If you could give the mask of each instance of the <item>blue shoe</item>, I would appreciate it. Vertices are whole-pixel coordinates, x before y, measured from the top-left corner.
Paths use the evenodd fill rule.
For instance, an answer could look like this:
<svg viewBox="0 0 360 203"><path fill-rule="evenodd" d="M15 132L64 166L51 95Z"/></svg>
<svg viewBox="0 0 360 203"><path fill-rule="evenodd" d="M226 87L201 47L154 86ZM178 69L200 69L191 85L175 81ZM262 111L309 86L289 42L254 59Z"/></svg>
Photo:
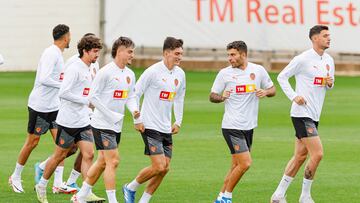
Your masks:
<svg viewBox="0 0 360 203"><path fill-rule="evenodd" d="M80 187L78 186L76 182L68 185L66 185L73 188L77 188L76 189L78 193L80 191Z"/></svg>
<svg viewBox="0 0 360 203"><path fill-rule="evenodd" d="M232 203L232 198L230 198L222 197L221 202L222 203Z"/></svg>
<svg viewBox="0 0 360 203"><path fill-rule="evenodd" d="M35 172L35 184L38 184L42 176L44 171L39 167L40 163L41 162L37 162L34 166Z"/></svg>
<svg viewBox="0 0 360 203"><path fill-rule="evenodd" d="M219 200L215 200L214 203L221 203L221 201Z"/></svg>
<svg viewBox="0 0 360 203"><path fill-rule="evenodd" d="M135 195L136 191L133 191L127 188L127 184L125 184L122 188L122 189L124 196L125 203L134 203L135 201Z"/></svg>

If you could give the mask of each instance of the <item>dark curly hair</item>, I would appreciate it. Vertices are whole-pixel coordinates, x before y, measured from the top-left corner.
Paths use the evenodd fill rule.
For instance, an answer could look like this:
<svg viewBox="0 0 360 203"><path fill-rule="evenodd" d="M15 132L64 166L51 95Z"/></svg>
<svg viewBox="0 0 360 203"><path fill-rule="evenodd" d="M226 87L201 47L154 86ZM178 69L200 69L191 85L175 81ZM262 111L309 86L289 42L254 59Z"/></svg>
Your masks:
<svg viewBox="0 0 360 203"><path fill-rule="evenodd" d="M245 42L243 41L234 41L230 43L227 46L227 50L234 49L235 49L240 52L245 52L243 53L247 54L247 46Z"/></svg>
<svg viewBox="0 0 360 203"><path fill-rule="evenodd" d="M78 43L77 47L79 54L80 59L83 55L83 50L88 51L89 51L94 48L97 48L102 49L103 45L102 46L101 40L93 35L90 35L83 37Z"/></svg>

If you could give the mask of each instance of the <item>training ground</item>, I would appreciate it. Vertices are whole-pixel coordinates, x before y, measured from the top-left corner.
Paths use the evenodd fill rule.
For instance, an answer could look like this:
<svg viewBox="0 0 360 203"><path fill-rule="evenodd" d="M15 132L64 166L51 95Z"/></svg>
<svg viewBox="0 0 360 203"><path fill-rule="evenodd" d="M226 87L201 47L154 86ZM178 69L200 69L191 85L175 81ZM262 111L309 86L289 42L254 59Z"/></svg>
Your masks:
<svg viewBox="0 0 360 203"><path fill-rule="evenodd" d="M215 199L222 185L223 179L230 166L230 154L221 134L221 123L224 106L220 104L213 104L208 101L208 96L216 73L194 72L187 72L187 91L185 101L184 118L180 133L174 136L174 147L173 158L170 171L152 199L153 203L210 203ZM353 203L360 202L360 119L360 77L336 77L335 88L327 93L320 123L319 131L324 147L324 157L316 174L312 190L312 196L317 203ZM282 176L285 165L292 155L294 146L294 131L289 117L290 103L277 84L275 74L270 74L277 88L277 93L275 97L262 99L260 103L259 120L259 126L255 129L252 153L253 163L250 169L242 178L233 193L233 203L267 203ZM38 146L31 155L22 174L24 188L27 193L21 194L15 194L8 186L7 181L15 166L18 154L26 138L27 120L27 99L33 85L35 75L34 71L24 73L0 73L0 203L15 202L29 203L36 202L36 194L33 190L34 182L34 164L38 161L46 159L54 150L54 145L50 134L43 135ZM144 148L141 136L134 130L129 112L127 112L119 148L121 159L117 172L117 197L119 202L123 202L121 187L124 183L131 181L141 169L150 163L148 158L143 155ZM301 168L298 175L287 192L288 203L297 203L301 190L303 168ZM51 193L52 178L48 188L48 202L69 202L71 195L55 195ZM101 178L94 188L94 192L99 196L106 197L103 182ZM64 181L68 178L75 156L67 159L65 163ZM138 201L145 186L141 186L137 194ZM138 78L143 70L139 68L136 72ZM82 182L80 177L78 184Z"/></svg>

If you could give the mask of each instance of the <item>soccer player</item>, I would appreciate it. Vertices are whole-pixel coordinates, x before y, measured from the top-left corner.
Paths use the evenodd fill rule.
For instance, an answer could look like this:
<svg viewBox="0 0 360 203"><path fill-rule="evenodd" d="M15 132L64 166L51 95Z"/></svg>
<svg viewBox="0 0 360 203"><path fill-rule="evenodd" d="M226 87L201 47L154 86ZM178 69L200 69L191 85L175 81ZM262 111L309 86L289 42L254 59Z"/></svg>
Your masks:
<svg viewBox="0 0 360 203"><path fill-rule="evenodd" d="M78 155L76 159L75 158L74 166L66 183L67 187L68 190L63 190L62 187L53 187L53 192L56 193L69 193L74 192L70 189L75 188L76 188L78 192L80 189L77 184L76 182L77 178L81 175L80 169L81 171L81 159L82 161L81 153L78 153ZM42 162L37 162L34 167L35 169L35 183L37 184L39 181L42 175L45 168L46 164L50 157L49 158ZM90 64L90 70L92 81L99 69L99 64L97 60L96 62ZM65 64L65 70L70 65L75 62L78 61L79 57L79 52L68 59ZM62 181L63 167L60 166L59 165L55 171L55 176L62 176L58 179ZM76 144L72 150L71 150L67 156L70 156L77 152L77 148ZM95 36L95 34L91 33L86 33L83 37L91 36ZM92 110L90 108L90 114L92 114Z"/></svg>
<svg viewBox="0 0 360 203"><path fill-rule="evenodd" d="M93 135L90 126L90 119L88 107L90 103L87 97L89 96L91 80L90 68L90 64L95 62L99 56L99 52L102 47L100 39L93 36L89 36L81 39L77 46L80 55L78 60L70 65L66 70L64 76L64 80L59 92L59 96L61 100L59 112L56 121L58 125L58 131L56 139L56 146L54 154L50 158L47 163L42 177L39 182L35 187L38 199L41 202L47 202L46 193L46 188L48 181L58 164L65 159L68 153L72 149L73 143L77 144L82 154L82 158L81 171L84 178L85 178L88 170L92 163L93 156L94 152L93 147Z"/></svg>
<svg viewBox="0 0 360 203"><path fill-rule="evenodd" d="M282 89L286 95L292 102L291 113L291 117L295 131L295 149L294 154L286 166L284 174L276 190L271 197L271 203L286 203L285 194L287 189L309 154L309 159L305 167L302 191L299 201L301 203L314 203L310 191L316 170L323 155L323 149L321 141L318 135L318 125L323 104L325 97L326 91L334 87L334 62L332 57L324 51L330 47L330 34L327 26L319 25L310 28L309 37L313 45L313 47L297 56L282 70L277 79ZM295 75L296 83L296 87L294 91L287 79Z"/></svg>
<svg viewBox="0 0 360 203"><path fill-rule="evenodd" d="M126 203L133 203L135 200L135 193L138 187L147 181L149 181L143 194L139 202L142 203L148 202L158 187L169 170L170 160L172 156L172 145L173 147L172 135L179 133L183 115L183 108L186 84L184 71L179 67L183 53L183 40L171 37L167 37L164 42L163 47L163 60L147 68L141 76L136 84L136 91L138 102L144 93L144 97L141 110L140 120L136 121L135 128L141 132L143 140L145 144L145 154L148 155L151 161L151 165L141 170L135 179L131 182L123 186L124 199ZM172 110L174 106L175 123L171 125Z"/></svg>
<svg viewBox="0 0 360 203"><path fill-rule="evenodd" d="M228 60L231 65L219 71L211 89L210 97L210 101L214 103L225 102L225 110L222 122L222 133L232 155L231 167L225 178L223 186L215 202L216 203L232 203L232 192L238 182L249 168L252 162L250 153L253 137L253 131L257 126L259 99L265 97L270 97L274 96L276 91L272 81L267 72L263 66L248 62L247 55L247 46L245 42L241 41L235 41L227 44L227 50Z"/></svg>
<svg viewBox="0 0 360 203"><path fill-rule="evenodd" d="M29 121L28 124L28 136L19 154L15 169L9 179L9 183L15 193L23 193L24 191L21 182L21 174L25 164L32 151L37 145L39 142L41 135L45 134L49 129L55 141L57 131L55 121L58 111L60 102L58 94L61 83L63 79L63 75L64 63L62 53L65 48L69 48L70 39L70 33L68 25L59 24L53 28L53 34L54 44L47 48L42 54L37 70L34 86L30 94L28 102ZM55 185L56 180L54 182Z"/></svg>
<svg viewBox="0 0 360 203"><path fill-rule="evenodd" d="M109 203L117 203L116 195L116 169L119 163L118 145L120 141L124 115L126 106L132 114L134 119L139 117L139 113L135 93L135 73L126 65L131 64L134 54L134 49L135 45L131 39L126 37L120 37L113 44L111 53L114 60L102 68L98 73L92 85L92 90L90 94L90 101L95 107L94 114L91 120L91 124L94 136L96 147L98 151L98 157L89 170L87 178L85 179L79 192L70 199L74 202L82 203L85 202L85 198L88 194L103 172L106 191Z"/></svg>

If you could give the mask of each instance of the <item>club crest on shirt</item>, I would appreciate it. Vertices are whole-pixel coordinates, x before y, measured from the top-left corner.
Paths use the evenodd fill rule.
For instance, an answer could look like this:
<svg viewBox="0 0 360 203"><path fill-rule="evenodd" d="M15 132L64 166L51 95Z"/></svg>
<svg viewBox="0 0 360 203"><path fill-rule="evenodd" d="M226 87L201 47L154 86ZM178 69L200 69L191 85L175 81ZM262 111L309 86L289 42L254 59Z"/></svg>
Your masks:
<svg viewBox="0 0 360 203"><path fill-rule="evenodd" d="M179 79L175 79L174 82L175 86L178 86L179 81L177 80Z"/></svg>
<svg viewBox="0 0 360 203"><path fill-rule="evenodd" d="M326 64L326 68L328 72L330 69L330 65L328 64Z"/></svg>
<svg viewBox="0 0 360 203"><path fill-rule="evenodd" d="M251 73L250 75L250 79L253 80L255 80L255 76L256 77L254 73Z"/></svg>
<svg viewBox="0 0 360 203"><path fill-rule="evenodd" d="M130 84L131 80L129 76L127 76L126 79L127 83Z"/></svg>
<svg viewBox="0 0 360 203"><path fill-rule="evenodd" d="M59 79L61 82L64 78L64 73L62 73L64 72L60 73Z"/></svg>

